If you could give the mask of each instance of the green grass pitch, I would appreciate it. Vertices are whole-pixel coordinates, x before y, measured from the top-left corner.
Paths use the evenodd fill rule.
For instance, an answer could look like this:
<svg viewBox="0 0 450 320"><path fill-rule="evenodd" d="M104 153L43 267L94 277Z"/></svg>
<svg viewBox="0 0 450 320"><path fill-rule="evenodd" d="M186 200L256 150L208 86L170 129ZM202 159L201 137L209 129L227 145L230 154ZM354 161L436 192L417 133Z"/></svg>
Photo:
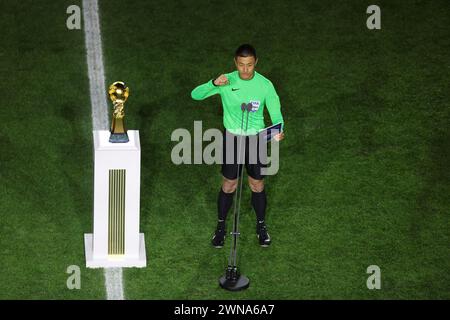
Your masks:
<svg viewBox="0 0 450 320"><path fill-rule="evenodd" d="M448 1L289 1L107 1L99 1L106 84L122 79L130 86L131 94L126 106L126 127L140 130L142 151L141 232L145 232L148 264L146 269L124 269L124 286L126 299L450 299L450 186L449 83L450 21ZM0 63L2 82L0 125L0 299L105 299L104 272L85 268L83 234L92 231L93 187L92 121L83 30L66 29L66 8L73 4L81 6L81 0L45 1L27 0L2 4ZM194 120L203 120L203 128L222 128L222 113L218 96L198 103L190 98L190 91L197 85L234 68L232 58L235 47L248 41L256 47L259 57L258 71L272 80L280 96L286 127L286 138L280 145L280 173L265 180L268 197L267 224L274 243L267 250L259 247L254 233L255 221L248 188L243 193L239 262L242 272L252 280L249 290L232 294L219 288L218 280L226 265L230 244L220 251L210 247L210 239L216 223L216 200L221 180L219 165L174 165L171 161L171 132L177 128L193 129ZM366 8L373 3L381 7L381 30L366 29ZM367 266L378 265L381 269L382 289L367 290ZM71 265L81 266L81 290L68 290L66 268Z"/></svg>

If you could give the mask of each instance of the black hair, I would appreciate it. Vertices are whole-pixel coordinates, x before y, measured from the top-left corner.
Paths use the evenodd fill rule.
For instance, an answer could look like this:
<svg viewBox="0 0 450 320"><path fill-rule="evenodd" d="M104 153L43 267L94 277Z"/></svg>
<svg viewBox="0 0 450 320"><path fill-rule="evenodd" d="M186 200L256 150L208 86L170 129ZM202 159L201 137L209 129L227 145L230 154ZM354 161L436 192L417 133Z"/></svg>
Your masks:
<svg viewBox="0 0 450 320"><path fill-rule="evenodd" d="M254 47L252 45L248 44L244 44L240 46L239 47L235 53L235 58L240 57L247 57L252 56L256 59L255 60L257 59L256 51Z"/></svg>

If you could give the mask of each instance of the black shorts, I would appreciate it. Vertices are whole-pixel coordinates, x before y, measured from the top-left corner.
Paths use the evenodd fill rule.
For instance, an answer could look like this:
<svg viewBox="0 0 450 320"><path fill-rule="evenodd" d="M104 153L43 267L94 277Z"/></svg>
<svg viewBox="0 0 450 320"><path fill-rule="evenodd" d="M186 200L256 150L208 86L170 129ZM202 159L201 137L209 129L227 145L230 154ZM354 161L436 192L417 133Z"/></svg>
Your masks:
<svg viewBox="0 0 450 320"><path fill-rule="evenodd" d="M265 155L260 155L259 135L249 136L241 136L235 135L225 130L223 136L223 162L221 170L223 176L228 179L233 180L238 177L238 169L240 174L244 163L249 176L256 180L262 180L265 176L261 173L261 169L267 166L260 161L266 159ZM231 147L230 143L234 141L234 154L230 152L229 148ZM238 162L238 156L242 159ZM245 161L243 154L245 150ZM239 147L241 147L240 152L238 152ZM227 148L227 141L228 143L228 151ZM267 164L267 161L263 162ZM245 141L245 147L244 144L244 139Z"/></svg>

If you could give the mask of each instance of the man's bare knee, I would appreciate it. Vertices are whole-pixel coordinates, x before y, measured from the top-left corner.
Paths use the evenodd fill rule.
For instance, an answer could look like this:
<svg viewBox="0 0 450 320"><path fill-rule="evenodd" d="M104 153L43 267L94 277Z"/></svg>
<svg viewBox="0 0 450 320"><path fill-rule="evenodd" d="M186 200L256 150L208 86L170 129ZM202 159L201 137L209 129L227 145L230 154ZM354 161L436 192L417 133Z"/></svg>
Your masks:
<svg viewBox="0 0 450 320"><path fill-rule="evenodd" d="M264 181L262 180L257 180L250 177L249 177L248 181L249 183L250 189L251 187L252 192L258 192L258 193L263 191L264 189Z"/></svg>
<svg viewBox="0 0 450 320"><path fill-rule="evenodd" d="M237 184L237 179L232 180L225 178L223 179L222 188L223 192L228 193L232 193L236 190Z"/></svg>

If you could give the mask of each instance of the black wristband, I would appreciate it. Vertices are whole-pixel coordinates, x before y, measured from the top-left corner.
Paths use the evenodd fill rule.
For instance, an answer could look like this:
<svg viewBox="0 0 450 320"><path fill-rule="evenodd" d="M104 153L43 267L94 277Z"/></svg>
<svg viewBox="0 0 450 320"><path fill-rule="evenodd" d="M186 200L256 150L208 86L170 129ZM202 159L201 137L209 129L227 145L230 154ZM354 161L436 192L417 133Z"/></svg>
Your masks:
<svg viewBox="0 0 450 320"><path fill-rule="evenodd" d="M214 79L211 80L213 85L216 87L218 86L216 85L215 85L214 81L216 80Z"/></svg>

